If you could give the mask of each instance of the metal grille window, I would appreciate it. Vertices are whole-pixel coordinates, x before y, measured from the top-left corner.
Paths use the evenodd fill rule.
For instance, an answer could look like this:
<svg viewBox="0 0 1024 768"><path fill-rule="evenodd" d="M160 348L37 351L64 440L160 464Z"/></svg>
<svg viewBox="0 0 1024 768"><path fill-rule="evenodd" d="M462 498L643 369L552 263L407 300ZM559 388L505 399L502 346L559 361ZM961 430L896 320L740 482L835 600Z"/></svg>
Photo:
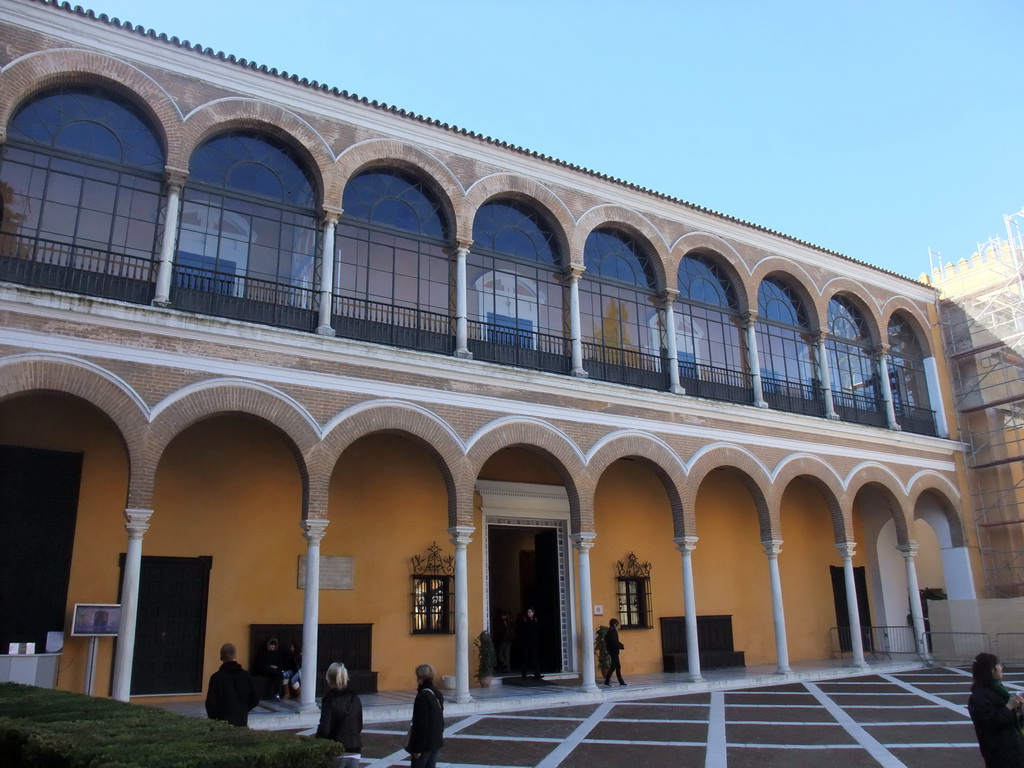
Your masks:
<svg viewBox="0 0 1024 768"><path fill-rule="evenodd" d="M651 629L652 623L650 576L651 566L649 562L640 563L634 553L630 553L626 560L617 562L618 573L617 582L618 611L620 623L624 629Z"/></svg>
<svg viewBox="0 0 1024 768"><path fill-rule="evenodd" d="M425 557L417 556L412 557L412 634L450 634L454 633L453 609L454 557L450 555L444 556L435 541L428 550Z"/></svg>

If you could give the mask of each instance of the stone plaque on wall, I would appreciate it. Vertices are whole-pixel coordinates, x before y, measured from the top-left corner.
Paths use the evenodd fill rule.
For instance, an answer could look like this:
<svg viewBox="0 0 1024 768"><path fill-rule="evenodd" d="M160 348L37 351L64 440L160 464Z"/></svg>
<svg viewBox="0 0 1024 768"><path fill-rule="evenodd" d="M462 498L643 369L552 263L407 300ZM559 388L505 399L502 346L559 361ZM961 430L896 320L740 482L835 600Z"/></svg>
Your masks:
<svg viewBox="0 0 1024 768"><path fill-rule="evenodd" d="M354 590L354 558L343 556L320 556L320 590ZM297 587L304 590L307 570L307 555L299 555Z"/></svg>

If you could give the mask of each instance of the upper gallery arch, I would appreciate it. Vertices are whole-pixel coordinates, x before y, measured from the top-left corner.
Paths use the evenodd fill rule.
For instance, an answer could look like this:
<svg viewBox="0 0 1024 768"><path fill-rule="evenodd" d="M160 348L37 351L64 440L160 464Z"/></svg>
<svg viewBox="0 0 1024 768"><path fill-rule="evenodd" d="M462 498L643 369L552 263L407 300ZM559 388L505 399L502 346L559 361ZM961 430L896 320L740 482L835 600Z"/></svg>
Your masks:
<svg viewBox="0 0 1024 768"><path fill-rule="evenodd" d="M511 200L539 214L549 226L558 250L564 261L571 257L570 234L575 226L572 216L564 202L550 189L531 179L511 173L498 173L483 178L471 185L459 212L457 228L460 240L471 240L476 213L484 204L493 200Z"/></svg>

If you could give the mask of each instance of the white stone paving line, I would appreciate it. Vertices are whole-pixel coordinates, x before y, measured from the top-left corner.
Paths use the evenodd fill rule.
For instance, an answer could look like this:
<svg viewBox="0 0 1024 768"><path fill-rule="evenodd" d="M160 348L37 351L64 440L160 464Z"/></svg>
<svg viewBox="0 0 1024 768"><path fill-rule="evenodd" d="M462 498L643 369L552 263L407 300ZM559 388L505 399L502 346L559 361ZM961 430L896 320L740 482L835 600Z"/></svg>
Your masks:
<svg viewBox="0 0 1024 768"><path fill-rule="evenodd" d="M884 768L906 768L905 764L900 761L885 748L881 743L876 740L861 726L857 723L837 704L815 684L810 682L803 682L804 686L851 736L860 745Z"/></svg>
<svg viewBox="0 0 1024 768"><path fill-rule="evenodd" d="M593 713L585 720L556 748L537 764L536 768L557 768L561 763L587 736L605 717L616 704L609 702L599 705Z"/></svg>
<svg viewBox="0 0 1024 768"><path fill-rule="evenodd" d="M404 749L400 749L391 754L372 762L361 761L369 768L388 768L404 761L408 760L408 753ZM454 723L445 729L444 735L447 736L457 733L464 728L477 722L485 717L485 715L470 715ZM452 764L439 761L437 766L447 766ZM379 731L383 733L394 733L394 731ZM477 768L487 768L484 765ZM363 732L370 732L367 728Z"/></svg>
<svg viewBox="0 0 1024 768"><path fill-rule="evenodd" d="M719 690L711 693L710 709L708 715L708 727L706 739L706 745L705 768L727 768L726 720L725 715L725 694Z"/></svg>

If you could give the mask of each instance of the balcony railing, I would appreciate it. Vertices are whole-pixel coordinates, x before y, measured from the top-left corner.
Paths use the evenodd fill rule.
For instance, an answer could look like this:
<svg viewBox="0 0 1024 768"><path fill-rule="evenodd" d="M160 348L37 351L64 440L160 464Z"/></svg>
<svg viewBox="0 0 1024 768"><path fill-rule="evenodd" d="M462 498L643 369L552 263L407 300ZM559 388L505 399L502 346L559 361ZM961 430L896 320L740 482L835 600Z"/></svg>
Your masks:
<svg viewBox="0 0 1024 768"><path fill-rule="evenodd" d="M469 320L468 325L468 347L474 359L537 370L568 374L571 370L571 341L559 336L474 320Z"/></svg>
<svg viewBox="0 0 1024 768"><path fill-rule="evenodd" d="M841 420L854 423L883 427L887 426L887 419L883 404L878 398L841 390L832 390L832 398L834 410Z"/></svg>
<svg viewBox="0 0 1024 768"><path fill-rule="evenodd" d="M447 315L414 308L334 295L332 325L337 335L347 338L449 355L454 351L453 318Z"/></svg>
<svg viewBox="0 0 1024 768"><path fill-rule="evenodd" d="M154 265L151 259L139 257L46 239L25 237L9 234L0 234L0 280L38 287L137 303L149 303L154 296Z"/></svg>
<svg viewBox="0 0 1024 768"><path fill-rule="evenodd" d="M668 383L661 356L638 351L609 347L584 341L582 345L584 368L592 379L658 390L668 390Z"/></svg>
<svg viewBox="0 0 1024 768"><path fill-rule="evenodd" d="M750 404L753 400L752 387L752 377L749 373L695 362L679 361L680 384L687 394L736 403Z"/></svg>
<svg viewBox="0 0 1024 768"><path fill-rule="evenodd" d="M197 313L306 331L315 330L317 321L316 303L317 293L313 288L254 278L229 272L222 272L189 266L174 265L171 303L177 308Z"/></svg>
<svg viewBox="0 0 1024 768"><path fill-rule="evenodd" d="M937 436L937 431L934 410L899 404L895 410L897 423L901 426L902 430L911 433L932 436Z"/></svg>
<svg viewBox="0 0 1024 768"><path fill-rule="evenodd" d="M914 656L919 655L919 646L913 626L860 626L861 641L864 653L877 659L892 659L896 654ZM852 651L852 638L851 627L831 627L830 632L831 657L835 658Z"/></svg>
<svg viewBox="0 0 1024 768"><path fill-rule="evenodd" d="M791 381L765 375L762 379L762 390L765 400L772 409L788 412L819 416L824 416L824 405L822 391L817 381L809 383Z"/></svg>

